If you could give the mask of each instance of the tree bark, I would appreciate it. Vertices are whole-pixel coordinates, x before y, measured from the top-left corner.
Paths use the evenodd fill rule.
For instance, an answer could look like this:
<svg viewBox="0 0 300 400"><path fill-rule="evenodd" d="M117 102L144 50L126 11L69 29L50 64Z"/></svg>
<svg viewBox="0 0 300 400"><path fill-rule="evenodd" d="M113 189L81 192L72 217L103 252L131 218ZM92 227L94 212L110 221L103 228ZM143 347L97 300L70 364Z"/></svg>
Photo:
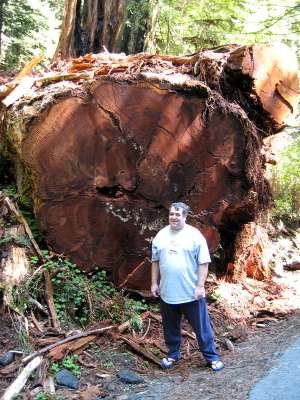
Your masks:
<svg viewBox="0 0 300 400"><path fill-rule="evenodd" d="M298 80L293 55L284 45L255 45L242 47L228 46L202 52L192 57L99 55L90 55L63 65L63 76L69 73L75 81L61 83L41 77L36 82L47 86L37 87L29 100L21 99L7 110L6 128L7 136L33 180L33 196L37 218L48 243L58 252L70 256L74 262L88 272L98 265L111 272L115 283L136 290L148 290L150 282L150 243L156 232L166 224L169 204L175 200L188 202L193 211L189 222L200 229L207 238L211 251L219 250L220 267L224 268L229 261L236 266L235 254L241 247L235 242L247 236L240 234L245 224L254 220L271 205L272 201L268 183L264 177L265 159L262 154L263 138L278 132L296 108L298 97ZM52 71L59 76L59 64L55 64ZM288 68L282 59L282 55L290 60ZM263 268L263 276L268 276L267 270Z"/></svg>
<svg viewBox="0 0 300 400"><path fill-rule="evenodd" d="M147 2L120 0L65 0L64 7L64 17L58 46L55 53L55 57L69 58L83 55L91 52L98 53L106 49L110 52L124 52L128 54L133 54L144 50L144 43L147 32L151 27L148 22L151 21L150 12L150 7Z"/></svg>

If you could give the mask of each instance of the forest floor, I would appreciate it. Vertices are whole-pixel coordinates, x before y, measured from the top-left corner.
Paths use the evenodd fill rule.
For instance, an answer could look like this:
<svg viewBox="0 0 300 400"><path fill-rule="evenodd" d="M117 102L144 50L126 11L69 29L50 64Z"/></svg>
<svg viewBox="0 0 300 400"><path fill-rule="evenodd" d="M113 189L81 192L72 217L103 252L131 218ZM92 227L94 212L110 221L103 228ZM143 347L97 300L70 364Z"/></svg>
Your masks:
<svg viewBox="0 0 300 400"><path fill-rule="evenodd" d="M216 279L212 273L207 282L207 295L212 323L215 332L218 349L225 364L225 369L216 373L207 368L204 360L198 350L196 341L191 336L184 336L182 344L182 360L171 370L163 370L140 355L132 352L126 343L107 334L101 336L81 351L78 362L80 366L79 390L71 390L56 386L56 394L50 397L40 393L42 389L38 384L34 385L34 380L38 380L36 376L28 382L27 387L18 398L45 400L72 399L95 400L100 398L122 400L158 400L187 398L191 400L218 400L220 396L224 400L244 400L255 383L274 365L284 350L300 336L300 271L287 271L282 266L300 259L300 232L298 228L291 237L281 234L272 239L269 246L274 255L273 272L273 279L268 281L258 281L247 278L241 283L230 283L225 280ZM10 350L20 350L24 332L18 326L10 314L0 315L0 355ZM155 340L163 345L163 336L161 322L149 318L144 321L144 332L140 333L131 331L131 335L139 342ZM6 367L0 367L0 397L18 374L18 369L9 374L2 374ZM130 384L122 382L118 374L127 369L142 379L142 383ZM151 347L159 358L163 356L162 352ZM186 323L184 328L191 333L190 329ZM21 355L15 355L15 360L20 360ZM27 352L33 351L28 348Z"/></svg>
<svg viewBox="0 0 300 400"><path fill-rule="evenodd" d="M57 388L56 395L61 397L49 397L49 399L80 399L93 400L101 398L123 400L157 400L190 398L188 399L217 400L220 396L224 400L240 400L247 399L249 391L253 386L275 363L284 350L300 336L300 309L296 303L300 297L300 291L286 287L280 296L285 306L289 306L289 312L285 315L281 313L256 317L246 325L234 324L231 316L221 316L219 308L210 306L210 312L215 325L218 320L219 324L215 329L224 331L216 336L219 351L226 366L224 370L216 373L207 368L204 360L198 351L196 343L190 338L184 338L182 346L183 352L183 359L171 370L163 370L130 351L126 344L108 339L108 336L102 336L81 354L81 373L79 390L69 390L62 388ZM18 348L19 339L16 334L16 328L11 325L9 318L0 317L1 328L0 332L1 354L7 350ZM118 377L118 372L125 369L132 371L144 380L140 384L134 384L122 383ZM162 332L159 322L153 322L148 335L154 335L162 342ZM300 271L289 272L290 276L285 276L283 281L290 279L292 286L297 284L300 288ZM15 377L2 377L0 381L0 395ZM32 389L31 385L31 390L22 395L21 399L34 399L36 394L41 388ZM222 340L224 336L230 339L233 348L228 349Z"/></svg>

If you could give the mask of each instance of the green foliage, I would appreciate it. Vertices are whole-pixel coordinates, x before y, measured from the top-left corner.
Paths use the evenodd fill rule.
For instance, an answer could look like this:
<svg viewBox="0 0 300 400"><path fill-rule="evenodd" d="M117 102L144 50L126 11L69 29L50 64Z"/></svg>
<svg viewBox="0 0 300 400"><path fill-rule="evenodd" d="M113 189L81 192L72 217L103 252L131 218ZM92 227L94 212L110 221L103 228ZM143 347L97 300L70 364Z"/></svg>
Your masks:
<svg viewBox="0 0 300 400"><path fill-rule="evenodd" d="M217 289L215 290L214 290L210 296L210 299L211 301L216 303L217 304L221 303L223 298L219 290Z"/></svg>
<svg viewBox="0 0 300 400"><path fill-rule="evenodd" d="M276 181L275 186L275 206L274 215L278 217L288 217L289 219L294 218L296 219L300 217L300 177L299 173L300 169L300 134L297 132L294 139L289 145L281 150L278 155L279 161L273 172Z"/></svg>
<svg viewBox="0 0 300 400"><path fill-rule="evenodd" d="M54 290L54 301L58 317L61 322L62 323L67 325L73 322L80 323L84 325L88 322L89 317L88 298L88 288L87 278L79 268L68 260L59 257L51 260L47 255L48 260L44 266L49 270Z"/></svg>
<svg viewBox="0 0 300 400"><path fill-rule="evenodd" d="M127 10L128 14L127 16L126 25L132 27L136 28L135 29L139 28L143 28L145 25L145 15L150 11L149 4L149 0L130 0L128 1Z"/></svg>
<svg viewBox="0 0 300 400"><path fill-rule="evenodd" d="M54 290L54 301L58 317L60 321L63 325L70 326L77 324L84 326L95 320L111 319L113 323L120 323L132 318L132 323L137 330L141 329L141 321L138 320L138 313L145 311L148 307L144 300L140 301L128 298L123 291L117 291L108 281L106 271L97 269L91 273L87 274L80 270L76 265L65 258L59 257L50 257L48 252L44 250L44 256L47 260L43 267L49 271ZM41 277L38 275L34 280L30 281L30 285L27 289L31 296L38 300L40 295ZM31 259L31 266L38 266L39 262L38 257L34 256Z"/></svg>
<svg viewBox="0 0 300 400"><path fill-rule="evenodd" d="M0 17L3 21L3 25L0 40L4 48L2 59L3 67L10 69L18 67L20 63L25 61L31 58L36 50L45 50L45 47L40 40L32 40L33 38L37 39L39 31L46 28L46 19L39 10L31 6L28 0L22 0L16 1L8 0L4 3Z"/></svg>
<svg viewBox="0 0 300 400"><path fill-rule="evenodd" d="M70 370L76 377L79 377L81 373L81 368L78 364L78 356L76 355L69 355L64 358L62 362L53 362L50 369L53 374L55 374L61 370L63 368Z"/></svg>
<svg viewBox="0 0 300 400"><path fill-rule="evenodd" d="M156 48L159 52L177 55L194 53L203 48L213 47L228 43L246 44L270 41L282 41L295 49L299 48L300 17L300 0L283 0L279 3L269 0L262 2L256 2L252 0L217 0L212 2L208 0L192 0L188 1L168 0L158 0L159 8L157 27L155 34L156 42Z"/></svg>
<svg viewBox="0 0 300 400"><path fill-rule="evenodd" d="M23 235L17 235L16 237L12 237L14 236L7 234L9 235L2 236L0 239L0 246L8 243L13 241L14 242L20 246L27 247L29 248L31 245L31 243L27 236Z"/></svg>
<svg viewBox="0 0 300 400"><path fill-rule="evenodd" d="M157 32L157 44L159 49L164 53L179 54L186 54L195 52L202 48L216 46L222 44L227 43L230 35L230 43L233 37L243 31L247 8L244 1L220 0L213 1L204 0L200 1L196 0L185 1L169 0L160 0L161 7L158 24L159 28Z"/></svg>
<svg viewBox="0 0 300 400"><path fill-rule="evenodd" d="M41 391L32 399L37 400L64 400L64 398L58 395L54 394L45 393L44 391Z"/></svg>
<svg viewBox="0 0 300 400"><path fill-rule="evenodd" d="M251 23L247 22L246 33L242 34L243 42L246 40L252 42L275 41L282 41L297 51L300 44L300 39L299 35L300 31L300 4L299 0L282 0L279 2L275 2L272 0L266 0L259 4L255 3L253 8L256 12L248 17Z"/></svg>
<svg viewBox="0 0 300 400"><path fill-rule="evenodd" d="M3 191L6 196L17 202L20 209L27 222L36 241L40 244L44 244L44 238L38 227L37 222L33 213L33 207L31 198L27 195L23 193L24 194L19 194L15 185L7 185ZM19 243L17 237L15 241L24 246L30 247L30 239L22 237L24 239L20 238ZM14 223L17 221L13 220L10 222ZM11 216L11 219L15 217Z"/></svg>
<svg viewBox="0 0 300 400"><path fill-rule="evenodd" d="M13 240L13 237L10 235L5 235L7 236L2 236L0 239L0 246L5 244Z"/></svg>
<svg viewBox="0 0 300 400"><path fill-rule="evenodd" d="M300 0L283 0L276 2L269 0L258 2L251 0L218 0L214 1L204 0L191 0L187 1L171 0L127 0L127 9L126 28L147 33L147 30L154 31L155 41L154 48L162 53L179 54L193 53L203 48L217 46L227 43L237 43L242 44L265 41L282 41L297 49L300 43L299 35L300 29ZM2 58L3 67L7 69L18 67L31 57L34 53L50 49L49 58L53 53L58 39L59 27L62 21L63 11L63 0L6 0L0 8L0 18L3 22L3 31L0 35L0 41L3 45ZM152 19L152 10L159 10L157 17Z"/></svg>
<svg viewBox="0 0 300 400"><path fill-rule="evenodd" d="M142 319L139 314L135 314L131 317L130 322L130 324L131 328L138 331L142 331L143 329L143 323Z"/></svg>
<svg viewBox="0 0 300 400"><path fill-rule="evenodd" d="M17 199L18 197L17 189L15 185L7 185L3 190L3 191L5 195L6 196L12 199Z"/></svg>
<svg viewBox="0 0 300 400"><path fill-rule="evenodd" d="M0 34L1 57L0 68L5 70L20 68L36 54L44 53L56 43L57 30L55 33L55 25L59 25L58 14L61 19L62 13L63 0L21 0L15 1L11 0L7 0L0 4L0 21L2 21L2 30ZM47 35L55 36L54 40ZM49 56L51 58L54 48Z"/></svg>

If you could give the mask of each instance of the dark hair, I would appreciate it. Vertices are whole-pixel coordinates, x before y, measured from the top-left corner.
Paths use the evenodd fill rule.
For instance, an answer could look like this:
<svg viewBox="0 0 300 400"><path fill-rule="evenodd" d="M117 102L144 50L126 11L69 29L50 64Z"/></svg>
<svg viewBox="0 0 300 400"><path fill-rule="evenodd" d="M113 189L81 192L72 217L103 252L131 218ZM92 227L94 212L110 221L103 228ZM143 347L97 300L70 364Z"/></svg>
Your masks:
<svg viewBox="0 0 300 400"><path fill-rule="evenodd" d="M173 206L176 209L181 209L182 211L182 215L187 216L190 209L190 207L186 204L182 202L175 202L170 205L170 210Z"/></svg>

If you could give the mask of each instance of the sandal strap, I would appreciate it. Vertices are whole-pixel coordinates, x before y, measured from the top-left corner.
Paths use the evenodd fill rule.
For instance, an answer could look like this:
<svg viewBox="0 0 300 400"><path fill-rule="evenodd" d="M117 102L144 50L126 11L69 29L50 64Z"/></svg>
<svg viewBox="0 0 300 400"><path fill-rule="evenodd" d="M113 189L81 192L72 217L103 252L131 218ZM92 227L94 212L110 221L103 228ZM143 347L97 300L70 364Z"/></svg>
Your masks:
<svg viewBox="0 0 300 400"><path fill-rule="evenodd" d="M214 360L216 361L212 361L210 365L211 365L211 367L214 371L218 371L224 368L224 366L223 362L219 360Z"/></svg>
<svg viewBox="0 0 300 400"><path fill-rule="evenodd" d="M168 357L169 358L163 358L161 361L161 366L164 368L170 368L176 360L172 358Z"/></svg>

